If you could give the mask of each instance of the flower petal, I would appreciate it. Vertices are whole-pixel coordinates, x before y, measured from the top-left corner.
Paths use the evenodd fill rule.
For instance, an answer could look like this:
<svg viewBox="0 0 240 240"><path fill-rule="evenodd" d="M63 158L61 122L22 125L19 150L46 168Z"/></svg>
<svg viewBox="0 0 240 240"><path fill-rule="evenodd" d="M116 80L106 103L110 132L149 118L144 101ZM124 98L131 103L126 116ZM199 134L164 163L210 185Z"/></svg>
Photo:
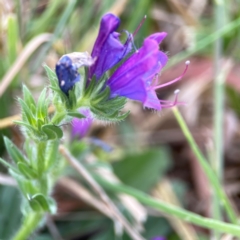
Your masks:
<svg viewBox="0 0 240 240"><path fill-rule="evenodd" d="M93 119L91 115L91 113L89 109L79 109L79 112L84 115L85 115L86 118L78 119L79 118L74 118L72 122L72 137L75 138L83 138L87 133L89 129L90 128L93 121Z"/></svg>
<svg viewBox="0 0 240 240"><path fill-rule="evenodd" d="M151 39L145 39L143 46L140 48L138 52L134 53L123 65L118 68L110 78L107 83L111 90L111 95L118 95L127 97L131 99L140 101L145 102L147 97L147 80L151 79L161 69L161 65L158 61L159 56L158 45L156 41Z"/></svg>
<svg viewBox="0 0 240 240"><path fill-rule="evenodd" d="M144 102L143 103L144 107L150 108L158 110L161 110L162 108L159 100L156 94L155 90L150 90L147 92L147 96Z"/></svg>
<svg viewBox="0 0 240 240"><path fill-rule="evenodd" d="M167 35L167 33L165 32L157 32L159 33L155 33L147 37L147 39L152 39L156 41L157 41L158 44L160 44L164 39Z"/></svg>
<svg viewBox="0 0 240 240"><path fill-rule="evenodd" d="M90 80L95 74L98 80L104 73L115 65L120 61L130 52L132 44L130 40L130 33L125 43L126 44L122 44L119 39L120 34L114 31L118 28L120 23L120 19L114 15L109 13L109 14L104 15L101 21L99 33L92 52L92 58L96 58L96 61L90 69L89 74Z"/></svg>

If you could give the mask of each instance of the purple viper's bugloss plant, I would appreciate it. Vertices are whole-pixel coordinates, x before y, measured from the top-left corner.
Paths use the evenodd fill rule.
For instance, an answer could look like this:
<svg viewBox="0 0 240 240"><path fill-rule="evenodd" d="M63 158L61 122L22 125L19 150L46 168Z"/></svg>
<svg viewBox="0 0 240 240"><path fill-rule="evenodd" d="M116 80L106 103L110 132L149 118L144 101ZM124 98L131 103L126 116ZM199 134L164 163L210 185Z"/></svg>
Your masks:
<svg viewBox="0 0 240 240"><path fill-rule="evenodd" d="M157 98L156 90L160 88L171 84L181 79L187 69L187 67L182 75L178 78L166 84L158 85L158 76L163 67L167 64L168 58L166 54L159 50L159 45L168 34L164 32L160 32L151 35L144 40L143 46L128 58L113 74L106 82L106 85L111 89L111 97L121 96L142 102L144 107L160 110L163 108L171 107L178 104L183 104L177 101L177 90L175 99L173 102L161 100ZM129 34L125 43L123 45L119 40L119 33L114 32L118 27L120 23L119 18L112 14L105 14L102 18L98 35L92 53L92 57L96 59L95 63L90 67L90 72L89 76L90 78L94 75L98 78L102 76L108 69L110 69L120 61L128 54L132 47L133 35ZM185 63L188 67L189 62Z"/></svg>
<svg viewBox="0 0 240 240"><path fill-rule="evenodd" d="M145 17L133 34L123 31L127 36L123 44L120 40L120 32L117 31L120 25L120 19L113 14L107 13L102 17L98 34L91 55L84 53L72 53L64 55L58 62L56 66L56 72L58 79L59 89L65 94L64 101L67 102L70 98L68 106L71 106L71 111L80 108L88 108L93 113L92 116L102 120L117 121L124 119L128 114L122 115L120 113L126 102L126 98L138 101L142 103L144 107L152 109L159 110L177 105L184 104L178 101L178 94L179 90L174 91L176 95L174 101L162 100L158 99L157 90L179 81L184 75L189 65L189 61L186 62L186 68L181 76L167 83L159 84L159 76L162 69L167 63L168 57L164 52L159 50L159 45L168 34L164 32L157 32L145 38L141 47L137 50L134 44L134 37L143 23ZM85 67L85 75L80 81L80 76L78 69L83 66ZM79 89L75 91L74 88L79 83ZM112 69L110 76L105 73ZM73 90L74 93L69 94L69 90Z"/></svg>

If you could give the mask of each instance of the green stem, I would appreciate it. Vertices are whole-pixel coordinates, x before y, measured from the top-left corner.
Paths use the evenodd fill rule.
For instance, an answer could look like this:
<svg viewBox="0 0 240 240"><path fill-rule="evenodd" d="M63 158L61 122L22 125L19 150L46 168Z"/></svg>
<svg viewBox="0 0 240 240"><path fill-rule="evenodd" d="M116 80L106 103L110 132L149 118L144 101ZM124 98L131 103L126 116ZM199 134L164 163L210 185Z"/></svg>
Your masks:
<svg viewBox="0 0 240 240"><path fill-rule="evenodd" d="M25 217L25 218L21 227L14 237L13 236L12 240L24 240L28 239L29 235L36 229L43 216L42 213L37 213L33 212L26 216Z"/></svg>
<svg viewBox="0 0 240 240"><path fill-rule="evenodd" d="M220 183L222 182L224 156L223 158L224 151L223 130L224 105L224 83L225 79L221 70L222 48L223 40L220 36L216 41L214 45L214 56L215 70L214 93L214 106L215 104L214 111L214 158L209 159L211 163L213 171L215 171ZM225 9L224 1L220 0L216 0L214 5L215 15L215 26L217 32L225 25L224 13ZM220 220L222 219L221 204L221 199L219 199L217 193L215 192L213 194L212 213L212 217ZM219 233L213 232L214 239L220 239Z"/></svg>
<svg viewBox="0 0 240 240"><path fill-rule="evenodd" d="M231 234L235 236L240 236L240 226L231 224L208 218L206 218L173 205L171 205L160 200L152 198L152 197L140 191L122 184L112 183L106 180L99 176L94 176L100 185L109 190L119 193L124 193L129 195L135 198L142 203L155 209L159 210L164 213L178 218L193 224L204 227L208 229L212 229L219 232Z"/></svg>
<svg viewBox="0 0 240 240"><path fill-rule="evenodd" d="M45 173L46 158L47 142L48 141L38 141L37 143L36 141L37 157L36 162L37 166L36 167L38 174L38 178L39 186L41 190L41 193L45 195L48 194L48 179L44 173Z"/></svg>
<svg viewBox="0 0 240 240"><path fill-rule="evenodd" d="M223 164L223 153L224 149L223 142L223 126L224 104L224 87L225 75L221 69L222 47L222 39L221 37L216 40L215 45L214 56L215 66L215 70L214 93L214 102L215 106L214 108L215 112L214 113L214 133L215 151L216 155L215 162L216 172L221 183L222 178ZM215 1L215 15L216 29L219 30L224 26L224 5L223 1L217 0L219 1Z"/></svg>
<svg viewBox="0 0 240 240"><path fill-rule="evenodd" d="M215 173L211 168L209 164L204 156L201 152L197 145L184 120L180 113L176 107L173 107L173 112L185 136L192 150L197 158L205 173L208 178L208 179L215 191L218 197L225 209L231 222L237 224L237 217L233 209L232 208L228 198L225 193L221 186L221 185Z"/></svg>

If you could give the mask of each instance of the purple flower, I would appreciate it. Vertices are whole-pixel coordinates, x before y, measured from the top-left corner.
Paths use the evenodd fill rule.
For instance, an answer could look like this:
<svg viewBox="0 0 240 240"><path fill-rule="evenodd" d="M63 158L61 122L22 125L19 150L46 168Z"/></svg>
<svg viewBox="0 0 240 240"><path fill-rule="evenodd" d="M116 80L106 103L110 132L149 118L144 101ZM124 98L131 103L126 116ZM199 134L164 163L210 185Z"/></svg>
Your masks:
<svg viewBox="0 0 240 240"><path fill-rule="evenodd" d="M92 124L93 120L91 113L89 109L79 109L79 112L85 116L87 118L77 119L79 118L74 118L72 122L72 137L75 138L83 138L87 133Z"/></svg>
<svg viewBox="0 0 240 240"><path fill-rule="evenodd" d="M166 238L159 236L155 237L150 240L166 240Z"/></svg>
<svg viewBox="0 0 240 240"><path fill-rule="evenodd" d="M152 108L158 110L160 110L165 107L171 107L178 104L183 104L177 101L177 96L178 90L176 93L175 101L171 102L172 101L159 100L156 94L156 90L171 84L181 79L185 73L187 69L189 62L186 62L186 67L184 72L181 76L166 84L158 85L158 75L163 67L166 65L168 58L166 54L159 50L159 45L164 38L166 37L167 33L164 32L151 35L145 39L142 47L137 51L117 69L109 79L108 78L107 84L110 88L111 92L111 96L114 97L118 95L142 102L145 107Z"/></svg>
<svg viewBox="0 0 240 240"><path fill-rule="evenodd" d="M124 44L121 43L119 39L120 34L117 32L115 32L118 28L120 24L120 19L116 16L110 13L106 13L102 18L100 25L99 33L94 45L91 56L95 59L95 63L90 67L89 72L89 80L95 75L98 80L106 71L110 69L123 59L131 50L132 46L131 38L132 40L132 35L127 32L128 37Z"/></svg>
<svg viewBox="0 0 240 240"><path fill-rule="evenodd" d="M116 31L120 24L120 19L111 13L107 13L102 17L98 36L94 45L91 56L84 53L74 53L63 56L59 61L56 67L56 71L58 78L60 87L63 92L68 95L68 91L73 88L74 84L80 80L80 76L77 70L80 66L85 66L89 68L87 85L95 75L98 81L108 70L112 68L122 60L121 66L116 69L109 79L105 79L105 87L108 86L110 90L110 98L120 96L135 100L142 102L143 106L154 109L159 110L184 103L178 101L178 94L179 90L175 91L175 101L159 100L157 96L156 90L174 83L180 80L186 72L190 61L186 61L186 67L182 75L175 79L165 84L158 84L158 77L163 67L167 64L168 58L166 54L159 50L159 45L168 34L164 32L154 33L145 39L141 48L134 53L126 60L127 56L131 51L133 43L133 38L143 23L146 17L145 16L133 35L127 32L127 39L123 45L119 39L120 34Z"/></svg>
<svg viewBox="0 0 240 240"><path fill-rule="evenodd" d="M58 78L59 84L60 89L67 95L68 95L68 91L71 90L76 83L76 82L80 81L80 75L78 72L78 68L73 64L72 60L69 56L65 55L58 61L58 62L56 66L56 73Z"/></svg>

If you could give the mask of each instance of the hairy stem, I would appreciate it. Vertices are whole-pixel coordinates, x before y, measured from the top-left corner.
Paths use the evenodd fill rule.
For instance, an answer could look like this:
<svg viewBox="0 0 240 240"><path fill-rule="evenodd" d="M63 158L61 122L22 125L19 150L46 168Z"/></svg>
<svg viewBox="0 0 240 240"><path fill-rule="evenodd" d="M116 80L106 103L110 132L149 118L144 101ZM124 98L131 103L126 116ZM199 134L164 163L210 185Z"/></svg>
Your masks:
<svg viewBox="0 0 240 240"><path fill-rule="evenodd" d="M12 240L24 240L28 239L29 235L36 229L43 216L43 214L41 213L31 212L33 213L29 213L24 219L21 227L14 237L13 236Z"/></svg>

